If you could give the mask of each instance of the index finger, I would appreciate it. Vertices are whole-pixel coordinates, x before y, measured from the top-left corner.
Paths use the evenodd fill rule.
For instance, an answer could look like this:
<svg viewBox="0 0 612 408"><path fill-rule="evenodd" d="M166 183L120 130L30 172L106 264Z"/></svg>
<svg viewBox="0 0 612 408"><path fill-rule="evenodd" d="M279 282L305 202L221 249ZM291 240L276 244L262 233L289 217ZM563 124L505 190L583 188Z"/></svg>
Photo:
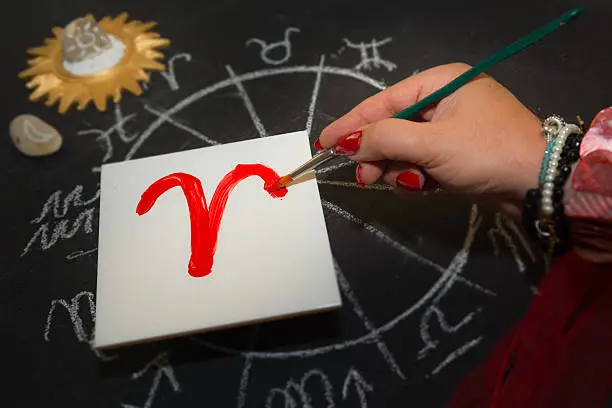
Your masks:
<svg viewBox="0 0 612 408"><path fill-rule="evenodd" d="M461 63L455 63L435 67L409 77L386 89L364 100L345 115L328 125L322 132L318 140L322 148L328 148L334 145L338 139L367 125L390 117L424 98L449 82L469 69L469 65ZM424 120L431 120L433 113L433 109L427 109L422 114Z"/></svg>

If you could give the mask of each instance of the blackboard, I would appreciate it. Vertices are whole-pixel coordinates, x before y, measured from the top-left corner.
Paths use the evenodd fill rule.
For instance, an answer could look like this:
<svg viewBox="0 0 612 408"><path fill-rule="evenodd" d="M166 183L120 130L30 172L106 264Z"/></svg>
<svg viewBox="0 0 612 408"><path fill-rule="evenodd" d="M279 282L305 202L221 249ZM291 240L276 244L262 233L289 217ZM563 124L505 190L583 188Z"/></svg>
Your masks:
<svg viewBox="0 0 612 408"><path fill-rule="evenodd" d="M457 60L473 64L572 7L570 1L518 1L502 3L479 1L352 1L334 0L298 2L229 0L215 3L191 0L160 1L63 1L21 0L4 9L2 29L3 124L22 112L36 114L64 134L64 146L57 155L36 159L24 157L4 137L0 151L2 204L0 220L0 397L3 406L112 407L315 407L443 406L463 376L484 359L496 340L520 318L535 290L533 277L543 273L542 257L528 243L515 222L461 199L440 194L401 201L387 190L364 191L342 184L354 181L354 167L346 166L319 173L319 186L344 304L341 311L96 353L90 345L94 325L99 168L100 164L206 146L208 138L224 143L309 128L313 140L323 127L366 97L416 71ZM147 90L140 98L126 94L119 105L102 114L92 108L60 116L55 109L28 102L28 91L16 74L27 66L25 48L40 45L51 30L91 11L97 18L127 11L133 19L159 22L155 30L173 42L166 52L169 75L154 74ZM577 113L588 122L600 108L609 105L612 61L608 28L612 15L611 2L583 1L583 16L490 72L542 118L554 112L572 119ZM257 126L245 103L246 94L260 121ZM262 47L278 42L268 54Z"/></svg>

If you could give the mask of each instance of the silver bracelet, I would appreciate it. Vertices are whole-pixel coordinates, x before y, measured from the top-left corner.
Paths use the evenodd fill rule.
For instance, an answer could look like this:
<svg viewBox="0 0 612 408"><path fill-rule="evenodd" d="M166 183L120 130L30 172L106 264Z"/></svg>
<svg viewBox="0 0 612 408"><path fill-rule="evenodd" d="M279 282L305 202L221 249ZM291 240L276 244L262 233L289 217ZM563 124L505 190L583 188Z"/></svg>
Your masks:
<svg viewBox="0 0 612 408"><path fill-rule="evenodd" d="M557 116L551 116L544 121L543 126L543 133L551 149L546 153L550 156L545 155L545 170L543 182L541 186L542 195L540 211L547 217L551 217L554 211L553 202L554 181L558 174L559 161L566 141L568 136L572 134L582 134L582 129L574 124L567 124L564 120Z"/></svg>

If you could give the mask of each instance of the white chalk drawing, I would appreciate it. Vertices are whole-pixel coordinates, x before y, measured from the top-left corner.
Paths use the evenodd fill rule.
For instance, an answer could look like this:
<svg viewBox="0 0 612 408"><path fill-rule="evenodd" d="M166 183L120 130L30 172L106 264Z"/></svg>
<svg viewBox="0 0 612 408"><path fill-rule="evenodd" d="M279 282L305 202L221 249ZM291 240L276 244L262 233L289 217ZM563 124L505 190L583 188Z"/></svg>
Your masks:
<svg viewBox="0 0 612 408"><path fill-rule="evenodd" d="M258 116L252 103L241 81L238 79L233 70L228 64L226 68L232 82L238 90L247 110L260 137L266 137L267 133L261 120Z"/></svg>
<svg viewBox="0 0 612 408"><path fill-rule="evenodd" d="M370 190L385 191L393 191L393 188L390 186L382 184L374 184L368 185L363 188L356 182L351 182L328 180L319 180L318 178L317 183L321 185L328 185L344 187L350 188Z"/></svg>
<svg viewBox="0 0 612 408"><path fill-rule="evenodd" d="M104 361L109 361L115 359L118 355L108 355L94 348L94 329L96 312L96 308L93 293L86 291L81 291L67 302L65 299L56 299L52 301L48 313L43 335L45 341L50 342L51 340L50 335L53 324L55 322L57 306L60 306L68 312L72 325L75 336L79 342L83 342L88 344L91 350L95 353L97 357ZM87 299L89 317L92 323L92 328L88 332L85 328L80 314L81 310L81 299Z"/></svg>
<svg viewBox="0 0 612 408"><path fill-rule="evenodd" d="M349 395L349 391L351 384L354 387L359 399L360 403L360 408L367 408L367 392L373 392L374 390L373 386L365 381L365 380L356 368L351 368L348 373L345 379L342 389L342 397L345 401Z"/></svg>
<svg viewBox="0 0 612 408"><path fill-rule="evenodd" d="M427 292L407 309L389 321L368 333L360 337L342 342L316 348L277 352L265 352L233 349L213 344L198 338L191 339L211 349L230 354L238 354L247 357L269 360L284 360L292 358L305 358L329 353L342 350L365 343L370 343L378 336L389 331L434 299L441 292L446 293L445 288L450 287L455 281L463 283L472 288L493 296L496 295L487 289L478 286L463 278L458 276L459 270L465 266L464 259L467 260L467 252L469 252L469 245L464 245L464 247L455 258L453 266L442 270L442 274ZM391 246L408 255L412 252L403 252L407 250L398 243L395 245L391 244ZM441 267L429 261L429 266L437 270ZM473 237L468 236L466 242L471 245ZM325 207L327 202L322 200ZM374 229L373 233L379 230Z"/></svg>
<svg viewBox="0 0 612 408"><path fill-rule="evenodd" d="M302 375L302 377L298 380L290 378L283 388L272 388L268 393L265 405L266 408L272 408L275 401L283 401L282 405L275 405L289 408L315 408L312 403L312 392L317 389L326 401L325 408L334 408L338 405L335 396L334 388L328 376L321 369L311 369ZM348 372L341 389L341 395L343 400L348 399L351 386L353 386L359 399L361 408L367 408L367 392L373 392L374 388L371 384L367 383L357 369L351 367Z"/></svg>
<svg viewBox="0 0 612 408"><path fill-rule="evenodd" d="M435 305L431 305L422 315L420 325L420 332L421 338L426 345L418 352L418 358L421 359L425 357L432 350L436 348L439 342L435 340L433 340L430 334L430 319L434 316L436 317L439 325L443 332L449 334L456 332L471 321L472 321L476 314L482 310L479 308L474 312L468 313L464 318L454 325L450 325L447 321L445 315L439 307Z"/></svg>
<svg viewBox="0 0 612 408"><path fill-rule="evenodd" d="M175 91L180 89L178 81L176 77L175 66L175 60L182 59L188 62L190 62L192 58L191 54L187 53L180 53L173 56L168 60L167 67L167 72L162 71L158 73L163 76L166 80L171 90Z"/></svg>
<svg viewBox="0 0 612 408"><path fill-rule="evenodd" d="M167 65L167 71L155 72L161 75L165 79L169 86L172 91L176 91L180 89L180 86L176 74L175 65L175 61L179 59L183 59L187 62L191 62L193 56L189 53L178 53L169 58ZM140 85L145 90L149 90L150 84L146 82L141 82ZM148 76L152 74L147 73Z"/></svg>
<svg viewBox="0 0 612 408"><path fill-rule="evenodd" d="M67 261L68 260L72 260L91 254L97 252L97 248L92 248L94 249L86 250L78 250L71 253L66 256Z"/></svg>
<svg viewBox="0 0 612 408"><path fill-rule="evenodd" d="M377 68L383 67L390 71L394 70L397 66L397 65L387 60L382 59L380 56L379 47L392 41L392 37L390 37L380 41L374 39L369 42L354 43L345 38L343 40L347 47L359 50L360 54L360 61L354 68L358 70L370 70ZM370 51L371 55L367 53Z"/></svg>
<svg viewBox="0 0 612 408"><path fill-rule="evenodd" d="M265 406L267 408L271 408L274 401L278 398L284 398L284 406L294 408L313 408L312 403L312 398L309 392L307 391L306 386L309 381L314 382L319 384L323 392L324 398L327 403L326 408L334 408L335 406L333 391L333 387L328 377L323 371L316 369L312 369L304 374L298 382L292 378L287 381L284 388L274 388L269 391ZM298 402L291 393L295 393L300 397Z"/></svg>
<svg viewBox="0 0 612 408"><path fill-rule="evenodd" d="M342 292L352 306L353 311L359 318L367 331L371 332L375 331L375 327L368 318L359 303L353 291L349 282L341 270L335 259L334 260L334 264L339 284ZM402 379L406 378L388 347L383 341L381 336L377 335L374 340L383 358L393 372Z"/></svg>
<svg viewBox="0 0 612 408"><path fill-rule="evenodd" d="M237 408L244 408L246 402L247 394L247 390L253 359L250 357L246 357L241 376L237 400ZM260 325L255 325L252 329L249 337L248 348L253 349L256 343L259 333Z"/></svg>
<svg viewBox="0 0 612 408"><path fill-rule="evenodd" d="M532 262L536 262L536 256L529 243L520 231L516 224L509 218L499 213L495 214L495 227L493 227L488 231L488 235L494 247L495 254L499 256L500 250L499 245L497 241L497 237L501 237L506 245L510 250L518 268L521 273L525 272L526 267L518 247L514 241L512 234L509 233L512 232L531 261Z"/></svg>
<svg viewBox="0 0 612 408"><path fill-rule="evenodd" d="M102 159L102 164L107 162L115 158L115 152L112 135L116 134L120 142L126 145L133 143L142 135L137 132L129 134L125 128L125 124L137 117L134 113L124 116L122 112L119 104L116 104L114 111L114 124L105 130L99 129L89 129L76 132L80 135L97 135L96 140L104 146L105 153ZM200 140L210 145L216 145L220 143L193 129L175 119L167 112L161 112L148 105L144 105L144 109L150 113L156 116L156 122L159 122L158 127L165 123L168 123L179 129L185 131ZM100 172L100 166L96 166L91 170L95 172Z"/></svg>
<svg viewBox="0 0 612 408"><path fill-rule="evenodd" d="M476 234L482 223L482 217L478 214L478 210L476 206L472 206L471 212L468 224L468 228L462 249L457 253L446 270L449 274L448 279L433 299L431 305L426 308L421 317L420 328L420 332L421 338L424 343L424 348L419 351L418 358L424 358L429 352L437 347L438 341L433 340L430 331L430 322L433 317L437 318L439 326L445 334L450 334L454 333L469 323L480 310L478 310L469 313L457 323L453 325L449 324L444 313L440 307L440 302L458 280L459 276L464 269L468 261L471 248Z"/></svg>
<svg viewBox="0 0 612 408"><path fill-rule="evenodd" d="M348 167L356 167L356 163L353 161L346 159L345 161L331 165L327 166L321 168L316 170L317 177L318 176L320 176L330 172L333 172L341 168Z"/></svg>
<svg viewBox="0 0 612 408"><path fill-rule="evenodd" d="M347 48L346 45L342 45L338 50L336 53L332 53L330 56L334 59L338 59Z"/></svg>
<svg viewBox="0 0 612 408"><path fill-rule="evenodd" d="M166 376L174 392L181 392L181 387L175 376L174 371L169 361L169 354L166 352L161 352L153 360L146 364L144 368L132 374L131 379L136 380L141 378L149 371L154 370L154 376L145 401L142 406L138 406L130 404L121 404L122 408L151 408L154 400L157 393L163 376Z"/></svg>
<svg viewBox="0 0 612 408"><path fill-rule="evenodd" d="M92 197L86 200L82 200L83 186L78 185L62 199L63 190L58 190L51 194L45 203L38 217L34 218L31 222L39 226L38 228L23 250L21 255L22 257L32 250L35 244L38 243L41 250L45 251L51 248L61 240L67 240L73 238L80 232L90 235L93 231L94 210L95 212L94 202L98 200L100 193L99 188ZM74 218L69 218L68 213L71 208L90 207L83 210Z"/></svg>
<svg viewBox="0 0 612 408"><path fill-rule="evenodd" d="M253 358L249 356L245 357L245 361L240 379L239 390L238 392L237 405L238 408L244 408L246 404L247 394L247 390L251 368L252 368Z"/></svg>
<svg viewBox="0 0 612 408"><path fill-rule="evenodd" d="M52 217L55 219L61 219L65 217L70 209L89 206L99 199L100 195L99 187L94 195L87 200L83 200L82 196L83 192L83 185L78 185L62 199L62 190L57 190L48 197L38 217L34 218L31 222L33 224L39 224L48 216Z"/></svg>
<svg viewBox="0 0 612 408"><path fill-rule="evenodd" d="M124 144L130 144L138 137L138 133L128 134L124 127L127 123L136 117L134 113L124 116L121 110L120 104L115 104L114 111L114 124L105 130L97 129L92 129L82 130L77 132L78 135L96 135L96 141L102 144L105 151L105 153L102 159L102 163L105 163L114 158L114 149L113 140L111 137L114 133L118 136L120 141ZM100 171L100 167L97 166L92 169L95 173Z"/></svg>
<svg viewBox="0 0 612 408"><path fill-rule="evenodd" d="M344 218L358 225L363 229L371 233L375 236L382 242L397 250L417 262L435 269L441 272L445 269L444 268L425 258L405 246L387 235L374 226L354 216L337 205L325 200L322 200L323 207Z"/></svg>
<svg viewBox="0 0 612 408"><path fill-rule="evenodd" d="M177 128L183 130L199 139L200 140L210 145L216 145L221 144L217 141L212 139L192 128L191 128L184 124L173 118L165 112L159 111L145 104L144 109L153 114L158 118L166 122L171 124Z"/></svg>
<svg viewBox="0 0 612 408"><path fill-rule="evenodd" d="M94 208L83 210L74 220L64 219L53 225L51 232L49 223L41 224L24 249L21 255L22 257L28 253L36 242L38 242L42 251L46 251L55 245L58 241L71 239L80 231L90 235L93 231L93 224Z"/></svg>
<svg viewBox="0 0 612 408"><path fill-rule="evenodd" d="M387 235L374 226L359 219L340 207L326 200L322 200L323 206L328 209L350 221L360 226L360 227L376 236L382 242L397 250L405 255L426 266L432 267L434 269L443 274L446 273L446 269L423 257ZM462 277L458 277L458 281L464 284L488 295L494 296L495 294L491 291Z"/></svg>
<svg viewBox="0 0 612 408"><path fill-rule="evenodd" d="M266 64L273 65L279 65L288 61L291 57L291 43L289 40L291 32L300 32L299 28L290 27L285 30L283 40L275 42L269 43L257 38L251 38L245 42L247 47L251 44L258 44L261 48L260 57ZM271 54L279 48L284 52L281 58L274 59Z"/></svg>
<svg viewBox="0 0 612 408"><path fill-rule="evenodd" d="M317 389L313 385L319 385L321 393L325 400L327 408L332 408L336 407L336 402L334 388L327 375L321 369L313 369L306 372L299 380L289 379L283 388L272 388L269 392L266 401L265 408L271 408L274 402L278 400L284 401L284 406L294 408L315 408L312 404L312 393L307 391L307 385L310 385L309 390ZM358 370L353 367L349 370L342 386L341 395L343 400L349 399L349 392L352 386L353 386L360 402L360 408L367 408L367 392L374 392L374 387L365 380Z"/></svg>
<svg viewBox="0 0 612 408"><path fill-rule="evenodd" d="M134 142L125 156L123 160L128 160L132 159L149 139L163 124L167 122L167 118L173 117L178 113L203 98L228 87L236 87L240 90L240 86L245 82L280 75L305 74L314 73L321 71L326 75L339 76L359 80L380 90L385 88L384 83L375 80L358 71L350 69L327 66L322 67L318 66L299 66L272 68L238 75L234 74L232 68L227 66L230 77L214 84L196 91L165 111L156 119L143 131L139 135L138 139ZM243 96L243 100L248 111L251 113L252 104L250 104L250 99ZM255 127L260 135L265 135L265 129ZM257 117L256 126L261 123Z"/></svg>
<svg viewBox="0 0 612 408"><path fill-rule="evenodd" d="M150 124L139 136L123 159L128 160L133 158L139 150L158 129L172 117L189 106L203 98L228 87L233 86L237 88L241 97L259 135L265 138L267 134L263 124L256 113L254 107L243 86L244 82L280 75L317 73L320 71L324 74L351 78L359 80L380 90L386 88L383 83L366 76L360 72L350 69L327 66L297 66L266 69L238 75L233 70L229 64L226 68L229 78L197 91L188 96L164 112L158 112L159 117ZM197 131L193 130L192 135Z"/></svg>
<svg viewBox="0 0 612 408"><path fill-rule="evenodd" d="M449 354L439 365L432 370L431 375L435 375L439 373L442 369L446 367L461 356L465 354L470 350L478 346L482 339L482 336L477 338L469 341L454 351Z"/></svg>
<svg viewBox="0 0 612 408"><path fill-rule="evenodd" d="M400 323L421 310L442 317L447 332L455 331L464 326L473 318L469 316L453 326L449 325L439 307L438 303L456 282L461 282L468 287L494 297L494 293L459 276L466 266L473 241L482 221L477 206L473 206L471 212L464 244L446 269L421 258L422 263L441 273L441 275L425 294L405 310L382 325L375 327L361 316L362 321L367 330L366 334L356 338L320 347L287 351L267 351L239 350L215 344L197 337L190 339L207 348L232 355L242 355L247 360L249 372L255 360L286 360L295 358L302 359L331 353L348 349L355 346L366 344L376 344L383 334L389 332ZM357 224L403 254L413 257L413 253L372 226L363 222L344 210L329 202L322 200L324 207L330 209ZM449 355L431 373L436 374L480 343L480 338L468 343ZM291 396L286 394L287 389L276 389L267 396L270 406L275 399L285 398L285 406L297 406L297 402ZM358 314L364 312L359 310L355 295L345 289L348 281L339 274L339 282L345 295L349 292L349 300L354 299L353 311ZM246 398L247 378L243 375L241 379L241 389L243 394L239 401L243 403L238 408L243 408ZM427 327L421 333L425 345L433 343ZM395 361L385 357L385 350L380 350L387 363ZM297 383L294 381L287 384L295 387ZM391 352L387 349L392 359Z"/></svg>
<svg viewBox="0 0 612 408"><path fill-rule="evenodd" d="M315 113L318 96L320 89L321 81L323 72L323 68L325 63L325 57L321 56L319 65L319 69L316 74L315 84L314 85L308 110L308 114L307 121L305 126L307 135L310 136Z"/></svg>

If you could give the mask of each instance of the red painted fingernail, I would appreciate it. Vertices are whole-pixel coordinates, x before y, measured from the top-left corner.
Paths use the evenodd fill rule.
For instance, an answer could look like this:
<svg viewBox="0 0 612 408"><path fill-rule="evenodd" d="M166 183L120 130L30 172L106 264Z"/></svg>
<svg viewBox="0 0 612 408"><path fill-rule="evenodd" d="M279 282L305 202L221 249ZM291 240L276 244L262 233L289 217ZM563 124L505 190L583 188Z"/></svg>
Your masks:
<svg viewBox="0 0 612 408"><path fill-rule="evenodd" d="M355 154L359 149L362 135L362 131L360 129L359 131L353 132L347 135L342 138L337 142L335 150L337 154L342 155L350 156Z"/></svg>
<svg viewBox="0 0 612 408"><path fill-rule="evenodd" d="M361 165L358 165L356 169L356 179L359 186L364 189L366 188L366 186L363 182L361 178Z"/></svg>
<svg viewBox="0 0 612 408"><path fill-rule="evenodd" d="M399 174L396 179L396 184L401 187L410 190L421 190L423 186L424 182L424 176L419 172L413 170L409 170Z"/></svg>
<svg viewBox="0 0 612 408"><path fill-rule="evenodd" d="M323 148L321 144L320 143L320 142L318 138L314 143L314 145L315 149L319 151L324 149Z"/></svg>

